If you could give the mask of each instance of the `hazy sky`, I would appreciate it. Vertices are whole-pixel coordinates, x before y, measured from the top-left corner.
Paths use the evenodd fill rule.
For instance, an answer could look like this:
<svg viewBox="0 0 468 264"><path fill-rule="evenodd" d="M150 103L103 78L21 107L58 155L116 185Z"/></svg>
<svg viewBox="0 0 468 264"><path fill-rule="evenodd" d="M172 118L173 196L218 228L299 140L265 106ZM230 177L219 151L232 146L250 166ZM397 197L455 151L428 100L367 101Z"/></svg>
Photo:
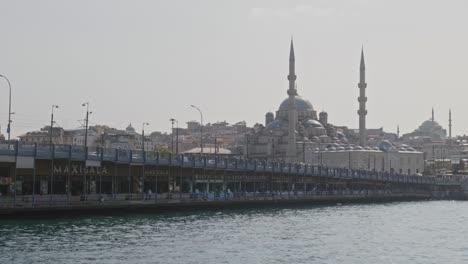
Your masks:
<svg viewBox="0 0 468 264"><path fill-rule="evenodd" d="M468 28L468 1L387 1L371 0L315 1L223 1L219 0L205 1L124 1L110 0L74 1L0 0L0 72L11 79L13 87L13 117L12 132L14 136L41 127L49 122L51 104L61 105L55 114L58 125L68 128L78 127L85 114L82 102L89 101L93 113L90 117L91 124L104 124L123 129L131 122L139 132L142 122L149 122L148 130L169 131L171 117L178 119L181 125L190 120L199 120L199 114L188 105L195 104L203 110L205 123L225 120L229 122L247 121L248 125L264 121L265 112L275 110L286 96L290 37L294 35L298 93L311 101L316 111L327 110L330 123L358 128L358 87L360 48L364 44L367 70L368 128L384 127L386 131L395 132L398 123L402 132L410 132L429 117L434 105L436 120L447 128L448 108L452 108L454 134L468 134L468 124L463 116L468 112ZM8 107L6 83L0 79L0 123L5 134Z"/></svg>

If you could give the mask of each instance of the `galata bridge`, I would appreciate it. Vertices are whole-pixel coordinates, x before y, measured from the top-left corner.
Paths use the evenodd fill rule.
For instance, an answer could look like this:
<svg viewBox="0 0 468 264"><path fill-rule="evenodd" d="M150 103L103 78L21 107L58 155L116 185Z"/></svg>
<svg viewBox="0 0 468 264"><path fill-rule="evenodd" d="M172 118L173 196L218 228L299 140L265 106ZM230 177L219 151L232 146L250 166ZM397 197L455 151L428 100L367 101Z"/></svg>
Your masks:
<svg viewBox="0 0 468 264"><path fill-rule="evenodd" d="M407 199L463 198L465 182L463 177L442 177L411 175L373 171L323 167L304 164L247 159L242 157L228 157L220 155L189 155L120 149L90 148L82 146L60 145L14 141L1 141L0 146L0 214L8 214L57 210L75 211L96 209L139 208L192 205L220 205L283 202L343 202L357 200L369 201Z"/></svg>

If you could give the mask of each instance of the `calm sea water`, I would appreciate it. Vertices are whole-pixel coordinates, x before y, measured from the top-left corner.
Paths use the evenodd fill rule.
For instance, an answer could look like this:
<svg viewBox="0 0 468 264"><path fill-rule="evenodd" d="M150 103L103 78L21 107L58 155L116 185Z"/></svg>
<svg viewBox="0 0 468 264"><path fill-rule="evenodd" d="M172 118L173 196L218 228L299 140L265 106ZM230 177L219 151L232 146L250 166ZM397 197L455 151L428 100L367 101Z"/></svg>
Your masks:
<svg viewBox="0 0 468 264"><path fill-rule="evenodd" d="M229 210L158 214L136 214L105 216L62 217L58 219L14 220L0 220L0 263L468 263L468 202L442 201L427 201L380 204L363 204L334 206Z"/></svg>

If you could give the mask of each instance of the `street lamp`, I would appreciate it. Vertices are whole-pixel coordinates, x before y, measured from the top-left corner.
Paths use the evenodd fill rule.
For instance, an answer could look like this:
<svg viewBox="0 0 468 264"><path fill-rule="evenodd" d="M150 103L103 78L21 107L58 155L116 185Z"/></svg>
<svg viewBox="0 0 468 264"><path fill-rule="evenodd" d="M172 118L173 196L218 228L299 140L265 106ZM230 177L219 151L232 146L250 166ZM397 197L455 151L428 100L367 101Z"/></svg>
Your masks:
<svg viewBox="0 0 468 264"><path fill-rule="evenodd" d="M85 128L85 140L84 145L86 149L87 146L88 129L89 114L93 113L89 111L89 102L86 102L82 104L82 106L86 106L86 111Z"/></svg>
<svg viewBox="0 0 468 264"><path fill-rule="evenodd" d="M144 153L145 149L145 138L144 129L145 125L149 125L149 123L147 122L143 122L142 125L142 150Z"/></svg>
<svg viewBox="0 0 468 264"><path fill-rule="evenodd" d="M249 158L249 135L247 134L245 134L246 142L246 146L245 155L248 160Z"/></svg>
<svg viewBox="0 0 468 264"><path fill-rule="evenodd" d="M189 105L192 107L196 109L197 109L200 114L201 123L200 130L200 148L201 150L200 152L202 155L203 151L203 116L202 111L198 107L194 105Z"/></svg>
<svg viewBox="0 0 468 264"><path fill-rule="evenodd" d="M11 114L14 114L11 111L11 84L8 78L5 76L1 74L0 73L0 77L4 78L7 82L9 87L9 101L8 118L8 124L7 129L8 137L8 141L10 144L11 127L11 122L12 122L11 118Z"/></svg>
<svg viewBox="0 0 468 264"><path fill-rule="evenodd" d="M52 136L53 132L54 116L54 110L55 108L59 108L59 106L57 105L52 105L51 112L51 117L50 134L50 148L52 149L53 142L52 138L53 138Z"/></svg>
<svg viewBox="0 0 468 264"><path fill-rule="evenodd" d="M178 120L174 120L176 121L176 154L178 154L179 150L179 127Z"/></svg>
<svg viewBox="0 0 468 264"><path fill-rule="evenodd" d="M174 134L173 136L174 130L174 121L176 124L176 138L175 153L178 154L178 137L179 129L178 120L172 118L168 120L171 121L172 128L171 133L171 152L174 153Z"/></svg>

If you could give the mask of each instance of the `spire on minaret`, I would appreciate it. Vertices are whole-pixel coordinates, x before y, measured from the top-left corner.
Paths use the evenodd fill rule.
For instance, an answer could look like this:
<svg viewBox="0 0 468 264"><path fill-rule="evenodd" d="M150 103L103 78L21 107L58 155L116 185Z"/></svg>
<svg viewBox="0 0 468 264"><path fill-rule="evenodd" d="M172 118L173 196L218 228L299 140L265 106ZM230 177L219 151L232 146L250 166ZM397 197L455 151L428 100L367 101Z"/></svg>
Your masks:
<svg viewBox="0 0 468 264"><path fill-rule="evenodd" d="M289 83L289 88L287 92L288 95L292 95L291 94L295 96L297 95L297 91L295 83L297 76L296 78L295 71L295 57L294 50L293 39L291 39L290 49L289 62L289 73L288 77Z"/></svg>
<svg viewBox="0 0 468 264"><path fill-rule="evenodd" d="M290 51L290 58L288 59L293 60L295 59L294 50L293 42L293 38L291 38Z"/></svg>
<svg viewBox="0 0 468 264"><path fill-rule="evenodd" d="M451 114L451 110L449 107L449 139L453 138L452 137L452 119Z"/></svg>
<svg viewBox="0 0 468 264"><path fill-rule="evenodd" d="M435 121L434 114L434 109L432 106L432 112L431 121L434 122Z"/></svg>
<svg viewBox="0 0 468 264"><path fill-rule="evenodd" d="M365 64L364 57L363 46L361 52L360 68L361 71L365 71Z"/></svg>
<svg viewBox="0 0 468 264"><path fill-rule="evenodd" d="M364 147L367 143L366 119L367 112L366 107L367 98L365 95L365 90L367 86L367 84L365 81L365 67L364 56L363 47L361 51L360 70L360 81L358 85L358 86L360 90L360 96L358 97L359 107L358 113L359 117L359 145Z"/></svg>

